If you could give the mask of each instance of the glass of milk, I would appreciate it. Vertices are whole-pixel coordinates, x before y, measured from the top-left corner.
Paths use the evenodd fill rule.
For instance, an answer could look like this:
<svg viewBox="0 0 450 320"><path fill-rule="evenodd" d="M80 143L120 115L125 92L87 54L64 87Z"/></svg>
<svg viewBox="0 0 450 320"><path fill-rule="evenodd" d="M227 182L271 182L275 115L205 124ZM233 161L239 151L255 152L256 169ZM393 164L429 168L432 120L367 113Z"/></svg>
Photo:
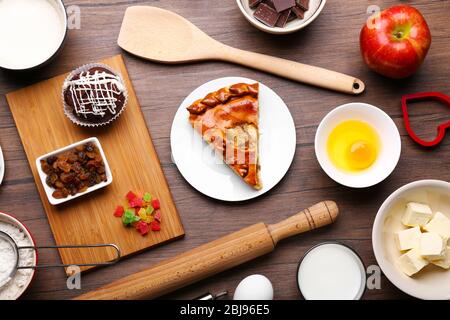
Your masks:
<svg viewBox="0 0 450 320"><path fill-rule="evenodd" d="M360 300L365 291L366 285L366 272L365 267L360 257L354 250L347 246L337 242L326 242L313 247L305 254L298 267L297 280L299 289L303 297L307 300Z"/></svg>

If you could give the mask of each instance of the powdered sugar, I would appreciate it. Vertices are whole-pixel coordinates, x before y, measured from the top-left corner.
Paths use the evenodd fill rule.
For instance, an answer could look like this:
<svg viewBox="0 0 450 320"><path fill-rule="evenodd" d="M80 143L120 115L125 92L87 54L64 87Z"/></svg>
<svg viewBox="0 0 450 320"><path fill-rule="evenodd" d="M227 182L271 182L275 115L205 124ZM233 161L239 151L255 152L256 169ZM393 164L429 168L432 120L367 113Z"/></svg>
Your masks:
<svg viewBox="0 0 450 320"><path fill-rule="evenodd" d="M33 274L34 270L32 269L19 269L10 281L0 287L0 300L17 299L25 289ZM5 273L9 273L11 269L15 264L15 257L14 250L8 242L0 238L0 280L5 278ZM8 234L16 243L20 247L33 245L31 240L25 232L19 228L9 223L0 220L0 230ZM19 250L19 266L32 266L35 261L35 253L33 249L25 249L23 250Z"/></svg>

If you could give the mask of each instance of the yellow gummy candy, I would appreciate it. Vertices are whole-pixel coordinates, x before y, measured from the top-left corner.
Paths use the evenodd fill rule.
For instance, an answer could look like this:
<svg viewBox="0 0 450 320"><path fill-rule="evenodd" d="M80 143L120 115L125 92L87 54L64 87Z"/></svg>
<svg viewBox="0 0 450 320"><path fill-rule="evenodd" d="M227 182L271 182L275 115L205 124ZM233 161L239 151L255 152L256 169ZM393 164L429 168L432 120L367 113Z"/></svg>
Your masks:
<svg viewBox="0 0 450 320"><path fill-rule="evenodd" d="M141 220L146 221L148 217L146 213L146 210L142 208L141 208L138 213L138 214L141 219Z"/></svg>

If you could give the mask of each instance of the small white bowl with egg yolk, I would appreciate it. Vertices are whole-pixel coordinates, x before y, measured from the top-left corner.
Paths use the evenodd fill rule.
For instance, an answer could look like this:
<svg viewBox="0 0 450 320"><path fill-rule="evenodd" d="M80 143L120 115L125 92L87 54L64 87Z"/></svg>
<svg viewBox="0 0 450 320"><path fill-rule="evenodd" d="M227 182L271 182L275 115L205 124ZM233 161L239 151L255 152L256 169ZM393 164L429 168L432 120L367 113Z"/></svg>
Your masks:
<svg viewBox="0 0 450 320"><path fill-rule="evenodd" d="M317 129L315 139L315 153L321 167L330 178L342 185L354 188L366 188L377 184L386 179L394 170L399 160L401 152L401 141L399 132L393 120L382 110L372 105L358 102L346 104L335 108L324 117Z"/></svg>

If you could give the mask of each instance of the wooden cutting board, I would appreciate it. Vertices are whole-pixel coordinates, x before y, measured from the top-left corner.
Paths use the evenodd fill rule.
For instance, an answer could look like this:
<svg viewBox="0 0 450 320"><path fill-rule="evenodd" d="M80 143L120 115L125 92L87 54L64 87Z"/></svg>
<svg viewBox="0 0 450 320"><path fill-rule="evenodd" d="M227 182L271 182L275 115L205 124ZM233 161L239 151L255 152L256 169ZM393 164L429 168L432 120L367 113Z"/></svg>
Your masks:
<svg viewBox="0 0 450 320"><path fill-rule="evenodd" d="M59 76L11 93L6 96L28 159L45 210L57 245L111 243L117 244L121 250L123 257L183 236L184 232L183 228L137 99L130 80L122 57L120 55L101 61L122 74L129 94L128 105L120 117L108 127L92 129L75 126L64 114L61 99L61 89L66 75ZM94 136L99 139L112 171L113 183L105 188L58 206L53 206L49 203L37 171L35 160L42 155L86 138ZM160 200L163 220L161 232L151 232L146 236L142 236L133 228L124 227L120 219L112 216L116 206L124 203L125 195L130 190L137 192L149 192ZM114 257L114 250L104 249L61 249L60 254L64 264L89 263L99 261L111 261Z"/></svg>

